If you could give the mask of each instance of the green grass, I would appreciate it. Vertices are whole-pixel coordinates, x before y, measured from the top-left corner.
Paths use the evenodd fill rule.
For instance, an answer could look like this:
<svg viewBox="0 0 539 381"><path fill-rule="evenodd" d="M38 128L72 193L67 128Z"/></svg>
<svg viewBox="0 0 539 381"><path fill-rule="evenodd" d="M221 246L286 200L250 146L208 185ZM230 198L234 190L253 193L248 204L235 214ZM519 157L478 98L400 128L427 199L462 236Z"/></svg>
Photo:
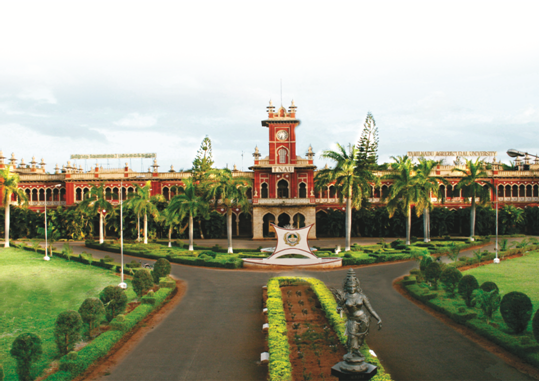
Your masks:
<svg viewBox="0 0 539 381"><path fill-rule="evenodd" d="M465 274L475 275L480 285L486 281L493 281L498 285L501 295L514 291L522 292L529 296L534 306L534 311L539 308L539 282L537 282L537 267L539 263L539 252L533 252L521 257L504 261L499 264L491 264L468 270Z"/></svg>
<svg viewBox="0 0 539 381"><path fill-rule="evenodd" d="M408 291L418 299L432 308L447 315L456 321L467 326L477 333L499 345L533 365L539 368L539 344L534 338L530 321L526 330L520 334L515 334L505 323L498 309L488 321L479 308L467 308L461 296L449 297L441 286L439 291L431 290L423 285L415 284L414 278L410 277L405 284ZM498 285L501 296L513 291L524 292L532 301L534 314L539 308L539 284L536 280L537 276L537 266L539 262L539 252L533 251L521 257L503 261L499 264L490 264L465 271L464 275L474 275L480 284L486 281L492 281Z"/></svg>
<svg viewBox="0 0 539 381"><path fill-rule="evenodd" d="M0 360L4 367L6 381L18 380L15 369L15 361L9 354L13 340L20 334L28 332L34 333L41 337L43 344L43 354L41 360L36 363L34 370L36 375L40 373L53 361L57 353L53 335L54 324L59 313L68 309L77 310L86 297L96 297L103 288L109 285L115 285L119 284L119 278L110 271L54 257L50 262L43 261L43 255L17 249L10 248L0 250L0 331ZM130 287L128 288L128 299L136 297Z"/></svg>

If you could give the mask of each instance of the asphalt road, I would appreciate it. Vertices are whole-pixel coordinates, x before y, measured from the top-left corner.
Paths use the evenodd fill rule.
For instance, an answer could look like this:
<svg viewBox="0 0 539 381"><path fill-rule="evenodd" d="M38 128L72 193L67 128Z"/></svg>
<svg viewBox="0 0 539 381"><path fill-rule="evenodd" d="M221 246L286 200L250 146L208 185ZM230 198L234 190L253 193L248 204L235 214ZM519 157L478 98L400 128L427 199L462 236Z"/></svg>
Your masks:
<svg viewBox="0 0 539 381"><path fill-rule="evenodd" d="M112 381L147 380L235 380L266 380L268 367L257 365L264 346L264 335L261 330L263 322L261 298L262 287L270 277L280 274L313 276L325 282L328 286L341 287L347 270L323 271L268 272L232 271L173 265L172 274L188 282L188 289L182 301L158 327L147 335L133 351L103 380ZM419 308L399 294L392 286L392 281L417 266L417 262L403 262L394 264L364 267L355 270L364 291L369 298L373 307L383 320L383 329L379 331L372 329L368 342L394 380L533 380L508 365L497 357ZM105 253L75 246L75 252L83 251L93 252L95 257L105 256Z"/></svg>

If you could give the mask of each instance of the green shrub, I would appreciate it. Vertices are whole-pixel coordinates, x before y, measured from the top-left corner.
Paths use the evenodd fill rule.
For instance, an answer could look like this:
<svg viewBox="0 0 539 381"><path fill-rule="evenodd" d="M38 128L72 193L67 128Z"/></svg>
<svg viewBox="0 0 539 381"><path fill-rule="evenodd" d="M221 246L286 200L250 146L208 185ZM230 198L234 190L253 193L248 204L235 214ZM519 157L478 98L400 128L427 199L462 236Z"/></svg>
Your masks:
<svg viewBox="0 0 539 381"><path fill-rule="evenodd" d="M487 319L491 319L493 314L500 306L500 302L501 298L497 290L494 290L487 292L480 288L477 289L472 292L472 304L475 304L479 306Z"/></svg>
<svg viewBox="0 0 539 381"><path fill-rule="evenodd" d="M125 267L130 268L140 268L142 266L141 263L135 260L133 260L129 263L127 263L126 262Z"/></svg>
<svg viewBox="0 0 539 381"><path fill-rule="evenodd" d="M102 302L105 307L106 318L109 323L114 317L115 317L125 311L127 304L127 296L122 288L118 286L112 286L112 285L104 288L100 294L99 293L99 298Z"/></svg>
<svg viewBox="0 0 539 381"><path fill-rule="evenodd" d="M167 259L161 258L155 262L154 267L152 272L152 276L155 284L159 283L160 278L165 277L169 275L171 271L171 265L170 263Z"/></svg>
<svg viewBox="0 0 539 381"><path fill-rule="evenodd" d="M539 309L535 314L532 320L532 329L533 335L536 341L539 342Z"/></svg>
<svg viewBox="0 0 539 381"><path fill-rule="evenodd" d="M517 334L525 331L532 315L533 310L533 306L530 299L525 293L514 291L504 295L501 301L500 310L504 322Z"/></svg>
<svg viewBox="0 0 539 381"><path fill-rule="evenodd" d="M155 300L154 292L150 290L142 299L142 303L145 304L155 305L156 303L156 298Z"/></svg>
<svg viewBox="0 0 539 381"><path fill-rule="evenodd" d="M159 286L161 288L174 288L176 287L176 283L174 280L167 276L168 277L162 278L160 279Z"/></svg>
<svg viewBox="0 0 539 381"><path fill-rule="evenodd" d="M100 322L103 315L105 315L105 309L103 304L100 299L96 298L87 298L80 307L78 311L82 319L85 323L89 325L89 336L91 337L92 332L95 327L95 324Z"/></svg>
<svg viewBox="0 0 539 381"><path fill-rule="evenodd" d="M403 246L404 244L404 242L402 240L398 239L395 240L390 243L391 248L397 248L397 246Z"/></svg>
<svg viewBox="0 0 539 381"><path fill-rule="evenodd" d="M348 252L344 254L344 258L352 258L352 254Z"/></svg>
<svg viewBox="0 0 539 381"><path fill-rule="evenodd" d="M213 259L215 259L217 255L218 254L212 251L203 251L200 255L200 256L205 255Z"/></svg>
<svg viewBox="0 0 539 381"><path fill-rule="evenodd" d="M463 276L461 272L457 268L453 267L448 267L443 270L440 276L440 280L449 294L454 296L456 289L457 285Z"/></svg>
<svg viewBox="0 0 539 381"><path fill-rule="evenodd" d="M142 297L142 294L150 289L153 285L153 277L148 269L143 269L136 271L132 281L133 288L136 294L140 297Z"/></svg>
<svg viewBox="0 0 539 381"><path fill-rule="evenodd" d="M427 281L432 282L435 290L439 289L437 283L441 275L442 271L440 264L437 262L432 262L426 267L425 272L425 277Z"/></svg>
<svg viewBox="0 0 539 381"><path fill-rule="evenodd" d="M33 362L37 361L41 357L42 351L42 343L40 337L31 333L25 333L20 335L14 340L10 353L17 363L17 373L20 381L30 381L34 379L31 376L31 367Z"/></svg>
<svg viewBox="0 0 539 381"><path fill-rule="evenodd" d="M423 256L420 262L420 269L423 273L424 272L429 264L433 262L433 258L430 256Z"/></svg>
<svg viewBox="0 0 539 381"><path fill-rule="evenodd" d="M487 292L489 292L493 290L495 290L499 292L499 288L498 287L494 282L490 281L485 281L487 282L482 283L480 287L483 290Z"/></svg>
<svg viewBox="0 0 539 381"><path fill-rule="evenodd" d="M81 338L80 332L83 324L81 316L77 311L70 310L59 313L55 325L54 335L58 350L60 355L64 355L73 350L74 346Z"/></svg>
<svg viewBox="0 0 539 381"><path fill-rule="evenodd" d="M100 260L103 263L113 263L114 261L115 260L111 257L107 255L105 257Z"/></svg>
<svg viewBox="0 0 539 381"><path fill-rule="evenodd" d="M458 292L464 300L467 307L472 307L472 295L474 291L479 288L478 280L472 275L464 275L460 280L458 284Z"/></svg>

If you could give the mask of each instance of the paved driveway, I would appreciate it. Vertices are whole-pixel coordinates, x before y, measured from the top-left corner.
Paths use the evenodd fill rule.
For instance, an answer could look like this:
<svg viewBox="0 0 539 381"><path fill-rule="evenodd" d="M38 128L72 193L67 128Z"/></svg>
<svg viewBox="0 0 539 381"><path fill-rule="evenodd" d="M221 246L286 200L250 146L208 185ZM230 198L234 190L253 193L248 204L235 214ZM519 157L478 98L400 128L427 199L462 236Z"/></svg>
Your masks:
<svg viewBox="0 0 539 381"><path fill-rule="evenodd" d="M158 327L147 335L133 351L103 380L112 381L143 380L235 380L266 380L267 368L256 364L263 349L261 289L270 277L280 274L313 276L325 282L328 286L341 287L346 270L310 272L305 271L283 272L258 272L221 270L173 265L172 270L173 275L188 282L188 289L182 301ZM393 264L356 268L356 272L371 303L383 321L383 330L371 332L368 342L392 376L396 380L531 380L492 354L417 307L393 289L392 281L418 265L414 261ZM92 251L97 258L106 253L75 246L75 251Z"/></svg>

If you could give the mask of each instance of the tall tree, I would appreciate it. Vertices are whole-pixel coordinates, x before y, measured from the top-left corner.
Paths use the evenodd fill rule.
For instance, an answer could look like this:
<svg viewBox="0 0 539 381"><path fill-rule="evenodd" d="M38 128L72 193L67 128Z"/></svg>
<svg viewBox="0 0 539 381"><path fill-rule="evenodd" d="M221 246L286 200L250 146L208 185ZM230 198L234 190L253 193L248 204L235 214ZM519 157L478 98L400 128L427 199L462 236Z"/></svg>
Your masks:
<svg viewBox="0 0 539 381"><path fill-rule="evenodd" d="M10 208L12 195L15 195L19 201L19 203L23 202L25 205L27 202L27 198L25 193L22 189L18 188L18 184L20 179L18 174L11 172L11 166L8 165L3 169L0 170L0 185L2 201L5 209L5 223L4 227L5 231L5 247L9 247L10 212Z"/></svg>
<svg viewBox="0 0 539 381"><path fill-rule="evenodd" d="M363 130L360 139L357 144L356 149L357 147L356 165L357 171L360 172L367 170L371 171L376 169L378 160L378 144L379 140L378 135L378 130L373 115L368 111L363 127Z"/></svg>
<svg viewBox="0 0 539 381"><path fill-rule="evenodd" d="M137 215L144 215L144 244L148 244L148 214L152 215L155 220L159 215L159 210L156 204L160 201L164 201L164 197L160 194L151 196L151 182L147 181L143 188L135 183L135 192L131 193L127 201L128 206L132 208Z"/></svg>
<svg viewBox="0 0 539 381"><path fill-rule="evenodd" d="M348 150L344 147L337 143L337 151L326 150L322 152L321 158L329 159L335 162L335 168L325 168L318 172L315 179L315 187L318 191L329 184L333 183L338 192L339 200L341 204L346 200L345 227L346 238L345 247L345 251L350 251L351 241L352 207L360 209L363 196L368 194L370 186L367 178L356 175L356 158L358 154L357 148L350 145Z"/></svg>
<svg viewBox="0 0 539 381"><path fill-rule="evenodd" d="M225 208L227 216L227 227L228 253L233 253L232 238L232 210L237 207L247 214L250 208L250 204L247 195L247 190L252 187L252 183L251 179L240 177L235 177L227 167L226 169L215 169L208 172L206 176L207 182L207 193L209 199L213 199L216 207L220 201L221 207Z"/></svg>
<svg viewBox="0 0 539 381"><path fill-rule="evenodd" d="M195 158L193 161L191 170L192 178L199 184L203 184L207 173L211 171L214 163L213 159L211 142L210 137L206 136L203 140ZM204 240L201 217L197 219L199 227L200 238ZM198 195L203 197L205 194L204 190L204 186L197 186Z"/></svg>
<svg viewBox="0 0 539 381"><path fill-rule="evenodd" d="M184 185L180 187L181 193L172 198L168 207L169 219L173 220L177 218L180 222L186 215L189 219L189 250L193 252L193 219L199 216L206 217L209 211L209 207L204 197L197 195L196 183L191 178L187 178L182 181Z"/></svg>
<svg viewBox="0 0 539 381"><path fill-rule="evenodd" d="M393 217L396 211L400 209L406 218L406 245L410 245L411 213L411 205L418 201L421 189L417 181L417 177L414 177L413 170L413 165L411 159L407 156L391 157L395 161L391 166L393 172L383 177L385 179L392 180L392 184L389 188L388 194L383 196L383 201L388 200L387 207L390 217Z"/></svg>
<svg viewBox="0 0 539 381"><path fill-rule="evenodd" d="M455 187L456 190L462 190L463 194L463 197L471 198L470 223L471 232L470 233L470 240L474 241L475 229L476 205L476 198L479 198L479 205L484 205L488 203L490 199L490 190L494 188L492 184L488 179L488 174L485 169L485 162L478 157L475 161L466 159L466 169L458 168L454 168L453 171L456 172L461 173L463 176Z"/></svg>
<svg viewBox="0 0 539 381"><path fill-rule="evenodd" d="M445 179L439 176L432 176L433 169L441 162L421 157L415 169L416 171L416 180L420 191L416 206L416 213L423 213L424 238L424 242L430 242L430 211L432 207L431 197L434 196L438 198L440 197L440 191L439 184L442 183L447 185L448 183Z"/></svg>
<svg viewBox="0 0 539 381"><path fill-rule="evenodd" d="M106 214L111 215L113 212L113 207L111 203L107 200L105 187L103 182L100 186L93 185L89 192L85 194L85 198L80 202L79 207L83 213L86 213L92 215L99 214L100 243L104 243L104 219Z"/></svg>

